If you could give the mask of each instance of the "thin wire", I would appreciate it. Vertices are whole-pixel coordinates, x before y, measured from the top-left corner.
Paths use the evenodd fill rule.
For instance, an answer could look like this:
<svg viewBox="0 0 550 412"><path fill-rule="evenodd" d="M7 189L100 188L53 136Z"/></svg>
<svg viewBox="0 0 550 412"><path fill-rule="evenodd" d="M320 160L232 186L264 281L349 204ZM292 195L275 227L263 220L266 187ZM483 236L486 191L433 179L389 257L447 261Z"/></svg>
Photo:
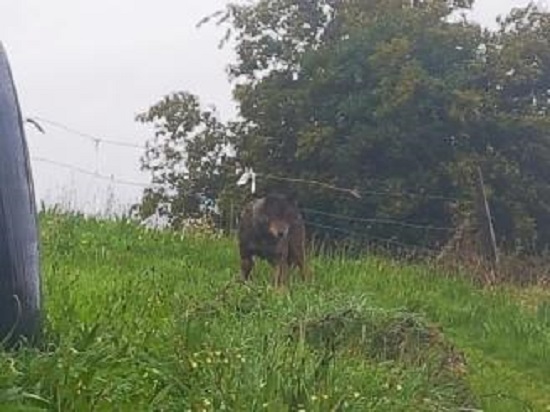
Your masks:
<svg viewBox="0 0 550 412"><path fill-rule="evenodd" d="M416 249L423 250L429 253L434 255L438 253L438 252L432 249L422 246L414 245L401 242L390 239L376 237L351 231L337 227L320 224L309 221L305 221L306 225L316 227L322 229L331 230L342 233L347 234L353 237L364 238L370 240L392 244L406 248L411 249Z"/></svg>
<svg viewBox="0 0 550 412"><path fill-rule="evenodd" d="M445 196L444 195L430 194L419 193L408 191L397 192L393 191L373 191L370 190L366 191L361 191L360 193L368 195L379 196L406 197L404 196L424 198L426 199L437 200L455 202L467 204L473 202L471 200Z"/></svg>
<svg viewBox="0 0 550 412"><path fill-rule="evenodd" d="M39 157L32 157L31 160L33 161L45 163L57 166L63 168L71 170L76 171L82 174L91 176L102 180L106 180L115 183L123 185L145 188L150 186L145 183L136 182L122 179L118 179L110 176L104 175L81 168L80 167L57 161Z"/></svg>
<svg viewBox="0 0 550 412"><path fill-rule="evenodd" d="M361 196L358 191L354 189L344 188L339 187L329 184L322 182L311 180L302 179L296 178L288 178L272 175L265 175L257 174L257 176L262 176L267 179L286 181L290 182L311 184L321 186L331 190L347 193L358 199L362 197Z"/></svg>
<svg viewBox="0 0 550 412"><path fill-rule="evenodd" d="M62 162L40 157L31 157L32 161L45 163L66 169L75 171L88 176L118 184L144 188L149 187L149 184L121 179L114 178L114 176L103 175L77 166ZM353 236L403 247L407 248L420 249L433 254L438 253L437 251L423 246L409 244L385 238L381 238L355 232L337 227L306 221L307 225L327 230L331 230ZM361 221L375 221L378 219L366 219L356 218L308 209L302 210L313 212L324 215ZM423 226L410 224L405 222L393 221L388 220L388 223L397 224L409 225L413 227L427 228Z"/></svg>
<svg viewBox="0 0 550 412"><path fill-rule="evenodd" d="M313 209L303 208L303 212L314 214L353 221L369 223L376 223L392 225L396 225L400 226L413 228L418 229L434 230L445 231L453 231L456 229L453 227L441 227L425 225L418 224L409 222L405 222L392 219L372 218L362 218L331 213L315 210Z"/></svg>
<svg viewBox="0 0 550 412"><path fill-rule="evenodd" d="M467 204L472 203L471 200L445 196L441 195L417 193L409 191L398 192L392 191L385 191L363 190L344 188L318 181L296 178L289 178L268 174L257 174L257 176L261 176L268 179L291 182L294 183L301 183L321 186L331 190L347 193L358 199L362 198L362 195L381 196L403 197L407 196L412 197L419 197L434 200L439 200L457 202Z"/></svg>
<svg viewBox="0 0 550 412"><path fill-rule="evenodd" d="M406 196L415 197L420 197L428 199L458 202L465 203L471 203L471 200L455 198L441 195L429 194L424 194L407 191L400 192L384 191L362 190L360 191L356 189L344 188L318 181L298 178L291 178L267 174L259 174L256 176L262 176L267 179L314 185L320 186L330 190L346 193L358 199L364 195L402 197ZM91 134L79 131L57 121L44 118L40 116L35 116L32 118L27 118L28 121L36 125L36 121L48 124L93 142L97 145L101 143L124 147L144 150L147 146L115 140L100 138Z"/></svg>
<svg viewBox="0 0 550 412"><path fill-rule="evenodd" d="M147 148L143 145L115 140L100 138L91 134L79 131L56 121L37 116L28 119L31 121L36 121L44 123L56 127L79 137L84 138L97 144L100 143L113 145L117 146L124 147L139 149L145 149Z"/></svg>

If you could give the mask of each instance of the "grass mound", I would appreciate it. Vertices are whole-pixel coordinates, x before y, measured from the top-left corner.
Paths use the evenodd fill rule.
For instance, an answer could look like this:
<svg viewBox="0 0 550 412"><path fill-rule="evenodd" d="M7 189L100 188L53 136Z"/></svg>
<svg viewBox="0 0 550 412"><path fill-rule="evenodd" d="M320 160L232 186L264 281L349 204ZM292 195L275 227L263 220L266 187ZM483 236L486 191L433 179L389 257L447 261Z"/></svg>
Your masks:
<svg viewBox="0 0 550 412"><path fill-rule="evenodd" d="M390 362L401 368L418 368L431 385L449 389L446 400L447 406L475 407L474 396L465 379L466 372L466 363L464 354L460 352L449 342L435 325L431 325L417 314L397 311L371 310L360 312L354 309L347 309L304 321L294 322L291 326L291 336L296 340L303 340L316 349L322 351L337 352L346 356L366 357L373 362Z"/></svg>

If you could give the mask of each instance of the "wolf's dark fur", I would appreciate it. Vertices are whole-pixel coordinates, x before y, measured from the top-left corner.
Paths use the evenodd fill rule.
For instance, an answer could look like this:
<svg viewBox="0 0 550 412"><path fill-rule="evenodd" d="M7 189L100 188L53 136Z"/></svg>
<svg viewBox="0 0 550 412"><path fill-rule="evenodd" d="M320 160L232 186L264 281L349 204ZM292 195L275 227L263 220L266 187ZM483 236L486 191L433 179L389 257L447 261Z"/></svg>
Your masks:
<svg viewBox="0 0 550 412"><path fill-rule="evenodd" d="M241 275L243 280L248 280L254 264L254 256L267 260L275 268L274 285L278 286L287 284L289 267L298 266L304 280L309 275L305 263L305 229L303 219L296 202L280 194L271 194L252 201L245 206L241 215L238 234L241 263Z"/></svg>

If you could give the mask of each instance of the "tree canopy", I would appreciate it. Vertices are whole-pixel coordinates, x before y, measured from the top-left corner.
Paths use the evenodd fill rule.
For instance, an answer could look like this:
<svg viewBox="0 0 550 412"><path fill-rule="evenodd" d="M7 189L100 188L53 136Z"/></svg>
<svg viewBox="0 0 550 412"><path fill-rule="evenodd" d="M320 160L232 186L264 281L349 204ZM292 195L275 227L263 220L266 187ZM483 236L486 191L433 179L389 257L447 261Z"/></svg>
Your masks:
<svg viewBox="0 0 550 412"><path fill-rule="evenodd" d="M210 112L201 110L198 98L185 92L170 96L139 117L139 121L155 123L157 133L144 158L144 167L153 172L158 187L145 193L150 206L167 199L181 216L196 214L205 198L215 201L221 215L227 215L230 202L239 205L245 195L235 187L237 164L253 167L260 175L316 181L355 190L361 197L293 181L259 178L259 190L292 190L305 208L325 213L305 215L312 225L336 226L343 231L362 233L374 239L392 239L403 243L428 246L445 241L453 233L442 228L453 227L469 207L474 191L473 172L478 165L483 169L494 214L498 241L507 248L543 249L550 243L549 135L550 73L550 16L533 6L515 10L501 22L498 31L490 32L458 15L471 5L472 1L350 0L261 0L245 4L232 4L201 22L213 21L228 28L224 40L233 39L237 60L228 67L240 118L229 124L223 124ZM357 218L335 221L328 213ZM390 225L388 221L414 222L410 225ZM432 226L434 230L419 230L415 225Z"/></svg>

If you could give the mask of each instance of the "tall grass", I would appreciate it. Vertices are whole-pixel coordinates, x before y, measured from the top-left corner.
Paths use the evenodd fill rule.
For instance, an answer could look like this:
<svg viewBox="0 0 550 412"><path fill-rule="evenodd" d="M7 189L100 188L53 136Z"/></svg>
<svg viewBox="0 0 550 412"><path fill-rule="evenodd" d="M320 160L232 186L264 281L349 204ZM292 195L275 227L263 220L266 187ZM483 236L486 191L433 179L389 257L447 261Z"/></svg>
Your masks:
<svg viewBox="0 0 550 412"><path fill-rule="evenodd" d="M233 283L239 264L233 239L187 238L177 234L148 231L125 221L110 222L45 212L41 217L42 248L46 326L44 347L0 354L0 410L92 411L114 410L203 411L219 410L312 411L429 411L482 409L489 411L545 410L550 404L550 321L543 302L536 311L523 310L507 290L483 292L464 280L450 279L428 267L401 264L373 257L352 259L342 255L318 256L312 262L316 278L313 284L294 283L287 294L270 289L268 265L260 263L249 286Z"/></svg>

